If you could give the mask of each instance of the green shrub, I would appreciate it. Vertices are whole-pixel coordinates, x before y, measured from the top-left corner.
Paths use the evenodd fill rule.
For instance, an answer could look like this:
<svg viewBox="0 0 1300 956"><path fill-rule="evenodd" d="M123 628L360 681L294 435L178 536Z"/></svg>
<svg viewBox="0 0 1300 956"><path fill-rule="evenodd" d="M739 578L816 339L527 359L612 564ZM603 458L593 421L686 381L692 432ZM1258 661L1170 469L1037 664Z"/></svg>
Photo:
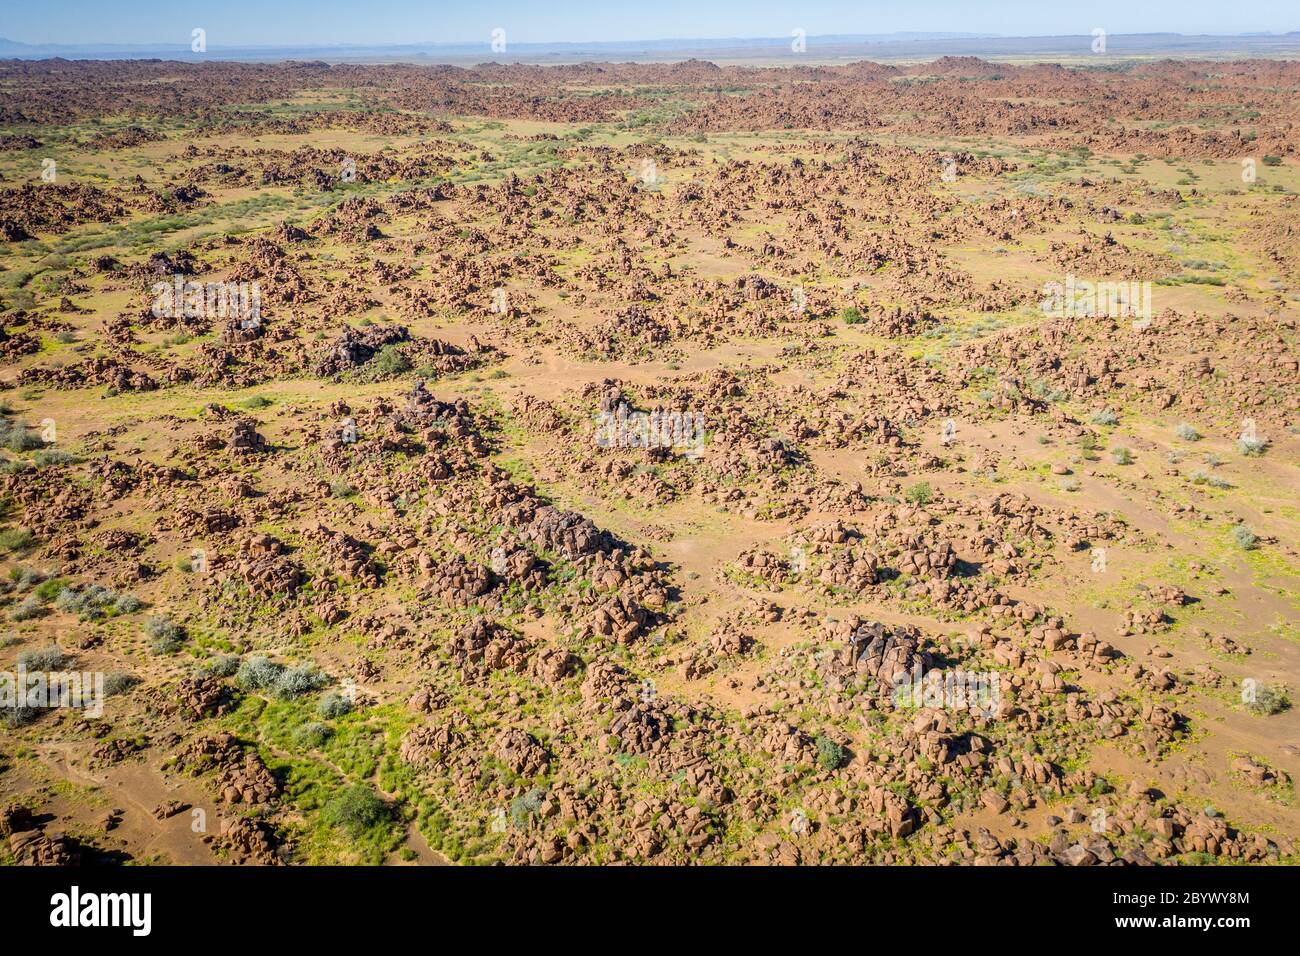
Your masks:
<svg viewBox="0 0 1300 956"><path fill-rule="evenodd" d="M42 447L44 443L39 437L31 433L25 424L16 419L7 417L0 417L0 445L11 451L18 452L28 451Z"/></svg>
<svg viewBox="0 0 1300 956"><path fill-rule="evenodd" d="M26 528L15 528L0 529L0 553L14 553L26 551L31 548L34 542L34 537L31 531Z"/></svg>
<svg viewBox="0 0 1300 956"><path fill-rule="evenodd" d="M1232 535L1236 544L1244 550L1255 550L1258 546L1258 540L1257 536L1248 526L1238 524L1232 530Z"/></svg>
<svg viewBox="0 0 1300 956"><path fill-rule="evenodd" d="M198 675L215 678L229 677L236 674L240 667L239 656L219 654L200 665L197 669Z"/></svg>
<svg viewBox="0 0 1300 956"><path fill-rule="evenodd" d="M10 579L21 590L43 582L47 580L45 573L33 567L24 566L20 568L13 568L10 572Z"/></svg>
<svg viewBox="0 0 1300 956"><path fill-rule="evenodd" d="M923 507L932 501L933 496L933 492L930 485L925 482L920 482L910 487L905 494L906 500L916 505Z"/></svg>
<svg viewBox="0 0 1300 956"><path fill-rule="evenodd" d="M361 836L367 831L391 820L391 809L369 786L355 784L335 793L325 802L321 817L327 824L342 829L355 839Z"/></svg>
<svg viewBox="0 0 1300 956"><path fill-rule="evenodd" d="M1116 464L1123 465L1131 464L1133 460L1133 456L1130 450L1123 446L1117 446L1111 450L1112 457Z"/></svg>
<svg viewBox="0 0 1300 956"><path fill-rule="evenodd" d="M1283 688L1263 684L1256 689L1253 700L1245 701L1244 706L1253 713L1260 716L1270 716L1282 712L1290 707L1290 702Z"/></svg>
<svg viewBox="0 0 1300 956"><path fill-rule="evenodd" d="M65 580L58 578L49 578L39 583L34 590L33 594L42 601L51 601L55 599L65 586Z"/></svg>
<svg viewBox="0 0 1300 956"><path fill-rule="evenodd" d="M1118 417L1114 412L1108 409L1104 409L1093 413L1090 417L1090 423L1105 426L1115 426L1118 422Z"/></svg>
<svg viewBox="0 0 1300 956"><path fill-rule="evenodd" d="M843 766L847 759L847 752L843 746L823 734L816 738L815 743L818 754L817 758L820 765L827 770L833 771Z"/></svg>
<svg viewBox="0 0 1300 956"><path fill-rule="evenodd" d="M33 453L32 460L38 467L45 467L78 464L82 459L71 453L57 449L41 449Z"/></svg>
<svg viewBox="0 0 1300 956"><path fill-rule="evenodd" d="M1193 484L1200 485L1207 485L1219 489L1228 489L1233 487L1230 482L1222 478L1212 474L1202 469L1196 469L1190 474L1189 479Z"/></svg>
<svg viewBox="0 0 1300 956"><path fill-rule="evenodd" d="M350 713L352 709L352 702L342 694L336 691L330 691L323 695L317 705L317 713L324 719L335 719Z"/></svg>
<svg viewBox="0 0 1300 956"><path fill-rule="evenodd" d="M326 744L333 734L332 729L326 724L312 721L299 726L293 733L294 742L299 746L304 748L317 749Z"/></svg>
<svg viewBox="0 0 1300 956"><path fill-rule="evenodd" d="M373 369L379 376L395 376L409 371L411 367L410 361L397 344L390 344L381 349L377 356L373 360Z"/></svg>
<svg viewBox="0 0 1300 956"><path fill-rule="evenodd" d="M858 308L854 307L847 307L840 310L839 317L846 325L854 325L864 323L865 319Z"/></svg>

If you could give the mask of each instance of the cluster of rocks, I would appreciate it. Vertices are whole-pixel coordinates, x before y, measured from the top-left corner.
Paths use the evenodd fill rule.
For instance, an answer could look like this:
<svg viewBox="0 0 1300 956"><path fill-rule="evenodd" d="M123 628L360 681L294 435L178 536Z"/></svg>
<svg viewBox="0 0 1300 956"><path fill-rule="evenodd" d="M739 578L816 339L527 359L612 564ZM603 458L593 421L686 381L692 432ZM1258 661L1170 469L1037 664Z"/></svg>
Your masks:
<svg viewBox="0 0 1300 956"><path fill-rule="evenodd" d="M271 803L280 795L280 784L255 751L246 749L231 733L222 732L217 734L193 739L174 755L172 762L176 769L192 775L213 774L213 787L219 799L226 803L255 805Z"/></svg>

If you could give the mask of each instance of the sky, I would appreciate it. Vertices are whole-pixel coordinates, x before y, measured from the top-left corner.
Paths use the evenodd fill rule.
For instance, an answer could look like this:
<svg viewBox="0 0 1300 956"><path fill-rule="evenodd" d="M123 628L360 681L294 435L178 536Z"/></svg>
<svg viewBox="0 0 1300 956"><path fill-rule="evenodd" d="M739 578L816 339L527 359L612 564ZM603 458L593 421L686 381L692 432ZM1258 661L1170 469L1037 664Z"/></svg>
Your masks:
<svg viewBox="0 0 1300 956"><path fill-rule="evenodd" d="M653 0L363 0L0 0L0 37L27 43L106 44L189 43L193 28L204 28L209 47L240 46L481 42L487 47L494 29L502 28L509 42L578 42L682 38L785 37L798 27L809 35L891 33L901 31L964 32L1013 36L1083 35L1100 26L1111 34L1154 32L1229 34L1300 30L1300 4L1293 0L1257 0L1240 4L1209 0L999 0Z"/></svg>

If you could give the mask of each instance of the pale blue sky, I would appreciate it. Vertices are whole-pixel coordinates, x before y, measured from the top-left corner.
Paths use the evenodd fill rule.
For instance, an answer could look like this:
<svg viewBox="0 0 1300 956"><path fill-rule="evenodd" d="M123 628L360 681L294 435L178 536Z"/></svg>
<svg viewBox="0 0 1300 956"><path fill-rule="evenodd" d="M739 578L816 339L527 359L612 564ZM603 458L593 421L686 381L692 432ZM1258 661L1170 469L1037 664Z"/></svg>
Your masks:
<svg viewBox="0 0 1300 956"><path fill-rule="evenodd" d="M493 28L504 28L511 43L684 38L785 37L797 26L809 35L889 33L899 31L953 31L1023 36L1088 34L1097 26L1111 33L1171 32L1229 34L1300 29L1300 4L1293 0L1234 3L1205 0L1002 0L996 3L973 0L660 0L473 0L464 3L435 0L220 0L4 0L0 5L0 36L25 43L188 43L191 29L204 27L210 47L224 46L482 42L487 45Z"/></svg>

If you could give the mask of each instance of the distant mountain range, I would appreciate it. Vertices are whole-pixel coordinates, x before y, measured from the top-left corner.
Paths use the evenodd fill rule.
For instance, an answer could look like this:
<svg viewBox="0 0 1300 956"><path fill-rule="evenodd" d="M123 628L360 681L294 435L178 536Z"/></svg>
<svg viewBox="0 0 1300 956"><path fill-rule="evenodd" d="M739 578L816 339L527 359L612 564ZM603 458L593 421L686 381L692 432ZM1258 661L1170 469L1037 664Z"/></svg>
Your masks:
<svg viewBox="0 0 1300 956"><path fill-rule="evenodd" d="M493 52L489 38L473 43L348 44L288 46L224 46L212 39L205 53L193 53L188 38L176 43L115 44L27 44L0 37L0 58L33 59L55 58L113 60L134 59L274 61L305 60L332 62L396 62L468 64L482 62L567 63L590 61L672 61L698 57L726 61L760 60L909 59L948 55L1018 57L1083 55L1091 52L1092 36L1009 37L992 34L941 32L904 32L888 34L806 36L804 53L792 51L792 38L688 38L634 41L508 43L504 52ZM1181 56L1216 55L1300 56L1300 30L1281 34L1244 34L1233 36L1203 36L1169 33L1108 35L1106 52L1117 55Z"/></svg>

